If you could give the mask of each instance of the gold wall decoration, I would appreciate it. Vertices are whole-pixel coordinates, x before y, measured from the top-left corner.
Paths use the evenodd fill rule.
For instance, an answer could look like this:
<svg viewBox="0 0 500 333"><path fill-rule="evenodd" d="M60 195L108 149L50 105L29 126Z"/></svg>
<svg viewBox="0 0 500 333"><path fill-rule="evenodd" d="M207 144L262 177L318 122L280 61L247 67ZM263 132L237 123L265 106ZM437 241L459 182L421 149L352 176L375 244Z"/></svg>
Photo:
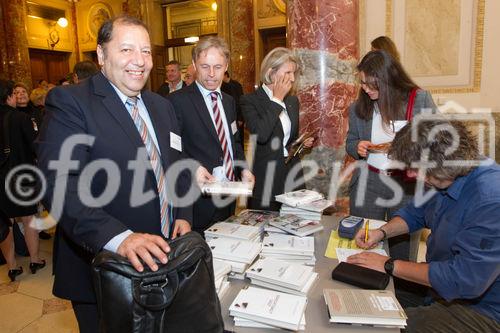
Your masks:
<svg viewBox="0 0 500 333"><path fill-rule="evenodd" d="M394 40L402 56L402 61L409 73L419 85L435 94L456 93L472 93L480 91L481 81L485 0L448 0L440 1L438 6L433 5L430 0L419 1L413 0L386 0L386 34ZM418 43L418 40L430 40L434 44ZM434 16L432 27L425 21ZM442 50L432 47L441 47L447 50ZM453 48L456 52L446 51ZM442 35L449 34L449 39ZM425 64L422 58L427 57Z"/></svg>
<svg viewBox="0 0 500 333"><path fill-rule="evenodd" d="M277 9L283 13L286 13L286 4L284 0L273 0L273 2Z"/></svg>
<svg viewBox="0 0 500 333"><path fill-rule="evenodd" d="M97 2L91 6L89 11L87 15L87 27L90 35L95 41L97 38L97 34L99 29L104 22L109 19L113 18L113 13L111 8L108 4L101 2Z"/></svg>

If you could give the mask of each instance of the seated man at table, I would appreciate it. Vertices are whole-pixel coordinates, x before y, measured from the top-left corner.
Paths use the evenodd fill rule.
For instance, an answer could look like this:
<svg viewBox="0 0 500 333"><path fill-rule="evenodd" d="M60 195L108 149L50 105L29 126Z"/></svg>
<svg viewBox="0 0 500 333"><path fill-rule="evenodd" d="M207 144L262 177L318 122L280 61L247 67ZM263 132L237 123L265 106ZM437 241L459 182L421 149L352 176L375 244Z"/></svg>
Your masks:
<svg viewBox="0 0 500 333"><path fill-rule="evenodd" d="M411 123L396 135L389 153L391 159L403 162L410 168L407 173L412 174L432 188L433 193L426 192L427 200L418 195L405 207L396 212L390 221L379 229L370 231L367 243L363 232L359 232L356 237L357 244L364 248L370 248L383 239L414 231L426 227L432 232L427 242L426 264L391 259L385 256L367 252L349 257L348 262L387 273L395 277L412 282L421 289L426 288L426 297L417 297L396 292L403 306L412 306L405 309L408 316L407 332L500 332L500 166L493 161L480 156L476 139L459 121L425 120L412 126L418 126L417 137L412 139Z"/></svg>

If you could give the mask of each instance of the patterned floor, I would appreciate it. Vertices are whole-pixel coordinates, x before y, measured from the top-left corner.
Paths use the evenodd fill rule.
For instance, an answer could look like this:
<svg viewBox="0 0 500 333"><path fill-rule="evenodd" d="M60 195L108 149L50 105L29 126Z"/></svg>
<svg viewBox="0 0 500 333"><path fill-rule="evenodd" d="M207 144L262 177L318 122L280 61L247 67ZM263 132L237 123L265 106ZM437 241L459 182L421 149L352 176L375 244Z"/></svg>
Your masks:
<svg viewBox="0 0 500 333"><path fill-rule="evenodd" d="M52 285L53 281L52 270L52 240L40 240L40 254L47 262L47 266L33 275L29 270L29 258L18 257L18 264L23 267L24 273L17 277L16 281L11 283L7 275L7 265L0 266L0 332L5 333L13 333L17 332L24 333L46 332L55 333L63 333L78 332L78 328L76 320L72 310L70 302L57 298L52 295Z"/></svg>

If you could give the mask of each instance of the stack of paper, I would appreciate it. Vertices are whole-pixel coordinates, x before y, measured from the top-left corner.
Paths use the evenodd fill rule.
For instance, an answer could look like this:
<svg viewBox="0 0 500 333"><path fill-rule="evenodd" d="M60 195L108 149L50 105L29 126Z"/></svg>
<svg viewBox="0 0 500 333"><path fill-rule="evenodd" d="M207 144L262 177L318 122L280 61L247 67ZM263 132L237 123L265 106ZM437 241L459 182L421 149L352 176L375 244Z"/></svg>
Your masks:
<svg viewBox="0 0 500 333"><path fill-rule="evenodd" d="M318 221L310 220L305 220L295 215L289 214L280 216L273 219L268 223L272 226L275 227L294 235L302 237L310 235L314 233L323 229L323 227Z"/></svg>
<svg viewBox="0 0 500 333"><path fill-rule="evenodd" d="M276 234L269 234L263 239L261 257L285 261L290 263L310 265L314 266L316 259L314 255L314 237L299 237L290 235Z"/></svg>
<svg viewBox="0 0 500 333"><path fill-rule="evenodd" d="M292 214L304 219L317 221L321 221L322 212L327 208L333 205L333 201L324 199L320 199L312 202L298 205L295 207L284 204L281 207L280 211L280 215L285 215Z"/></svg>
<svg viewBox="0 0 500 333"><path fill-rule="evenodd" d="M225 220L224 222L230 223L234 223L244 225L258 227L262 236L266 226L268 226L268 222L279 215L278 212L273 211L257 210L252 210L248 209L243 211L237 216L232 216Z"/></svg>
<svg viewBox="0 0 500 333"><path fill-rule="evenodd" d="M228 274L229 274L231 270L231 266L230 264L218 259L213 259L214 278L216 290L219 299L223 298L229 288Z"/></svg>
<svg viewBox="0 0 500 333"><path fill-rule="evenodd" d="M207 241L211 239L218 238L225 238L245 240L259 242L260 240L261 231L259 227L255 226L237 224L233 223L223 222L219 222L204 231L205 237Z"/></svg>
<svg viewBox="0 0 500 333"><path fill-rule="evenodd" d="M335 323L343 323L369 325L386 327L403 328L406 326L406 321L407 317L403 309L392 292L385 290L340 289L323 289L324 296L330 318L329 321Z"/></svg>
<svg viewBox="0 0 500 333"><path fill-rule="evenodd" d="M254 263L246 272L246 277L251 279L251 283L256 285L275 290L297 295L306 296L309 291L318 277L318 273L313 272L313 267L297 264L290 263L285 261L276 260L271 258L261 258Z"/></svg>
<svg viewBox="0 0 500 333"><path fill-rule="evenodd" d="M251 286L246 289L241 290L229 308L230 315L234 317L235 321L235 325L240 326L244 325L250 327L263 327L262 324L276 328L282 328L294 331L305 329L305 321L304 316L307 303L307 298L303 296L292 295L272 290L256 288Z"/></svg>
<svg viewBox="0 0 500 333"><path fill-rule="evenodd" d="M275 196L275 200L284 204L294 207L312 202L323 198L322 194L315 191L303 189L297 191L289 192Z"/></svg>
<svg viewBox="0 0 500 333"><path fill-rule="evenodd" d="M231 265L231 271L229 277L244 278L244 272L254 261L261 251L261 243L230 238L214 238L206 241L211 249L213 258L221 260L230 265Z"/></svg>

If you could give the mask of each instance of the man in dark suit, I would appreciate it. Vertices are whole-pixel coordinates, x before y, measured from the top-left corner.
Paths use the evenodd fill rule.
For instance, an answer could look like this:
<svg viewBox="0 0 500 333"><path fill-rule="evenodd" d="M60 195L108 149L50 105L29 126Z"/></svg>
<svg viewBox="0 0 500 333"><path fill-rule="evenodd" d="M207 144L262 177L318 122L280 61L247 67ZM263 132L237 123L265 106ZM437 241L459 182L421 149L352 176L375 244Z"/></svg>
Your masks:
<svg viewBox="0 0 500 333"><path fill-rule="evenodd" d="M181 80L181 73L180 62L173 60L168 62L165 68L166 75L165 77L165 81L160 87L157 92L159 94L165 97L170 93L181 89L187 85L184 81Z"/></svg>
<svg viewBox="0 0 500 333"><path fill-rule="evenodd" d="M240 98L243 94L243 88L241 84L237 81L232 79L227 70L224 74L223 83L222 81L221 90L226 93L232 96L236 103L237 121L238 129L243 147L244 147L244 120L241 109L240 104Z"/></svg>
<svg viewBox="0 0 500 333"><path fill-rule="evenodd" d="M233 180L240 179L244 181L254 182L254 178L246 165L236 122L235 102L232 97L220 91L224 72L228 69L229 51L226 43L221 38L213 37L208 37L199 41L193 50L193 63L196 69L197 77L195 83L167 97L174 106L181 130L182 144L188 156L200 162L202 168L197 171L197 180ZM234 202L221 204L217 207L211 197L202 197L193 205L193 230L201 233L215 222L223 220L234 213L235 206Z"/></svg>
<svg viewBox="0 0 500 333"><path fill-rule="evenodd" d="M102 72L77 85L52 89L47 99L47 115L38 142L39 164L47 179L45 202L53 213L62 202L62 212L57 229L54 250L54 295L71 300L81 332L98 332L98 319L96 301L91 279L90 261L102 249L113 251L128 258L138 271L144 270L141 260L154 271L158 269L153 257L166 264L169 246L163 237L174 238L190 231L192 207L178 208L169 193L173 190L181 196L187 192L191 181L188 174L182 173L175 182L164 178L167 168L182 157L180 130L171 104L159 95L143 90L152 67L151 44L146 26L135 18L120 16L103 24L99 31L97 53ZM115 195L104 195L115 184Z"/></svg>

